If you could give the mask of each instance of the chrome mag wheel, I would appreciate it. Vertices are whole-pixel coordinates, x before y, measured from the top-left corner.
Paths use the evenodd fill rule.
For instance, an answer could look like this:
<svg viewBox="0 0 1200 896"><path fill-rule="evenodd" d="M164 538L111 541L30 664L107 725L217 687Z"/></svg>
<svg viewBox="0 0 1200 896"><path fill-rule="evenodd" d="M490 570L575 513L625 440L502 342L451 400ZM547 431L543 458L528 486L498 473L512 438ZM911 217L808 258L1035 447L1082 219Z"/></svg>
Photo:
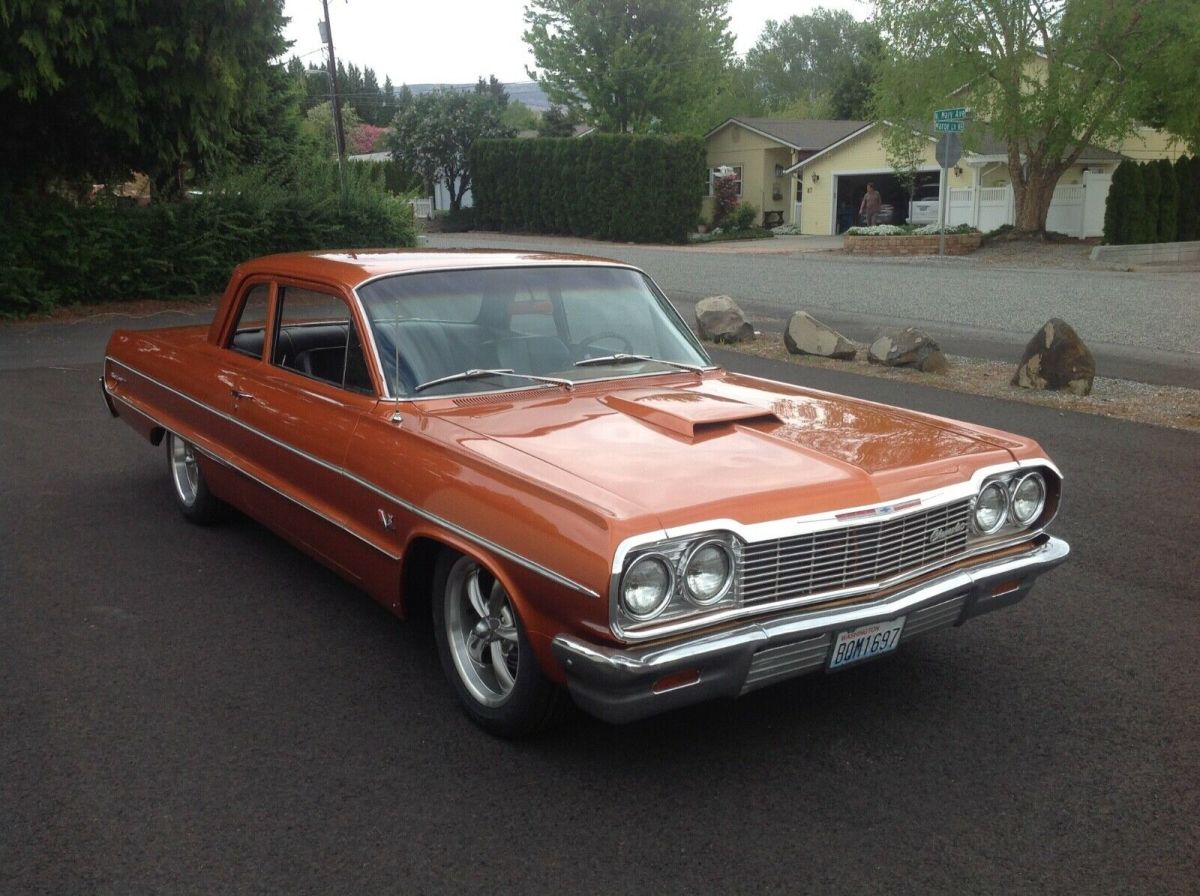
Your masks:
<svg viewBox="0 0 1200 896"><path fill-rule="evenodd" d="M226 507L209 489L194 446L174 433L168 432L165 437L167 461L172 484L172 493L177 506L185 517L193 523L207 525L221 521L225 517Z"/></svg>
<svg viewBox="0 0 1200 896"><path fill-rule="evenodd" d="M521 657L520 640L513 608L502 584L470 558L464 556L458 558L450 568L445 584L444 603L444 625L449 652L459 679L474 700L485 707L499 707L507 701L516 686Z"/></svg>
<svg viewBox="0 0 1200 896"><path fill-rule="evenodd" d="M200 473L193 446L171 432L168 436L168 458L177 498L184 507L190 508L195 505L200 487Z"/></svg>

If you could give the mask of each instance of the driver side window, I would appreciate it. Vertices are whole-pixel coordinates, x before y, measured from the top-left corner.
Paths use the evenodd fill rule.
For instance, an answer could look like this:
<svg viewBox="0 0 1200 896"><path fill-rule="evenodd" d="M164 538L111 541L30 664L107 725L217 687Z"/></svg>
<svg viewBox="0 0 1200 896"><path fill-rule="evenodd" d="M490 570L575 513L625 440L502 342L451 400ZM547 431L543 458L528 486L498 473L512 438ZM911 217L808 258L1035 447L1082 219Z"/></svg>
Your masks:
<svg viewBox="0 0 1200 896"><path fill-rule="evenodd" d="M372 395L375 391L370 376L360 336L349 307L339 296L302 287L280 285L278 299L278 325L271 361L274 365L352 392Z"/></svg>

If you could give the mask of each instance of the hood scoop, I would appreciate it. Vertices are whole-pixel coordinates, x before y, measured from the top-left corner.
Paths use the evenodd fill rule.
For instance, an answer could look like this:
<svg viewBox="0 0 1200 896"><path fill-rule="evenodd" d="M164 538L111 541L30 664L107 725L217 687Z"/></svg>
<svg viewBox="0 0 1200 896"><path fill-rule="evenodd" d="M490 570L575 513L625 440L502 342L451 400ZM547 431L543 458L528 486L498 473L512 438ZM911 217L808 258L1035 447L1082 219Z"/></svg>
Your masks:
<svg viewBox="0 0 1200 896"><path fill-rule="evenodd" d="M720 396L685 390L631 390L599 399L609 408L681 436L692 438L703 432L736 422L780 422L780 418L772 411Z"/></svg>

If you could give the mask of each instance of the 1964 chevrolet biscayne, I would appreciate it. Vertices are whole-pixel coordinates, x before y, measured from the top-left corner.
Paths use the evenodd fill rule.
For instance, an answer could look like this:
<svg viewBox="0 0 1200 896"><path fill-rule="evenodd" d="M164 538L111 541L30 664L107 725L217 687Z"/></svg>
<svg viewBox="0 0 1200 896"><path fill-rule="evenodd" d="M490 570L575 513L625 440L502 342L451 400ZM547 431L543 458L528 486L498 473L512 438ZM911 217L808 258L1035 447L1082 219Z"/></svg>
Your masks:
<svg viewBox="0 0 1200 896"><path fill-rule="evenodd" d="M652 280L628 265L583 257L524 253L402 251L294 254L261 258L237 268L211 326L112 334L101 383L108 408L154 444L164 443L174 499L187 519L208 524L231 505L270 527L402 615L413 602L430 600L441 664L469 716L496 734L515 735L541 728L569 694L580 707L606 720L627 721L718 696L734 696L805 672L839 669L890 653L911 638L1019 601L1039 575L1065 560L1069 546L1045 532L1060 503L1061 475L1035 442L1019 436L717 369Z"/></svg>

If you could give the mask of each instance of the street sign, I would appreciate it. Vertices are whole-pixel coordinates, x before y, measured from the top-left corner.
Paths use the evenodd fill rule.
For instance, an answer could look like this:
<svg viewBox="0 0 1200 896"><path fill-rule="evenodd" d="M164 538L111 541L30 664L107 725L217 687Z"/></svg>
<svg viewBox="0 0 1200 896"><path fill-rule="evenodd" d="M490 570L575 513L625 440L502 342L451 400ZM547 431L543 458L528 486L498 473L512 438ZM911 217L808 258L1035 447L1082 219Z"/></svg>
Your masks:
<svg viewBox="0 0 1200 896"><path fill-rule="evenodd" d="M936 131L945 133L950 132L954 133L963 132L965 128L965 122L961 121L938 121L934 123Z"/></svg>
<svg viewBox="0 0 1200 896"><path fill-rule="evenodd" d="M965 107L958 107L956 108L944 109L935 111L935 122L944 122L965 121L969 110Z"/></svg>
<svg viewBox="0 0 1200 896"><path fill-rule="evenodd" d="M936 159L942 168L954 167L961 158L962 152L961 140L956 133L947 133L939 138L935 152Z"/></svg>

